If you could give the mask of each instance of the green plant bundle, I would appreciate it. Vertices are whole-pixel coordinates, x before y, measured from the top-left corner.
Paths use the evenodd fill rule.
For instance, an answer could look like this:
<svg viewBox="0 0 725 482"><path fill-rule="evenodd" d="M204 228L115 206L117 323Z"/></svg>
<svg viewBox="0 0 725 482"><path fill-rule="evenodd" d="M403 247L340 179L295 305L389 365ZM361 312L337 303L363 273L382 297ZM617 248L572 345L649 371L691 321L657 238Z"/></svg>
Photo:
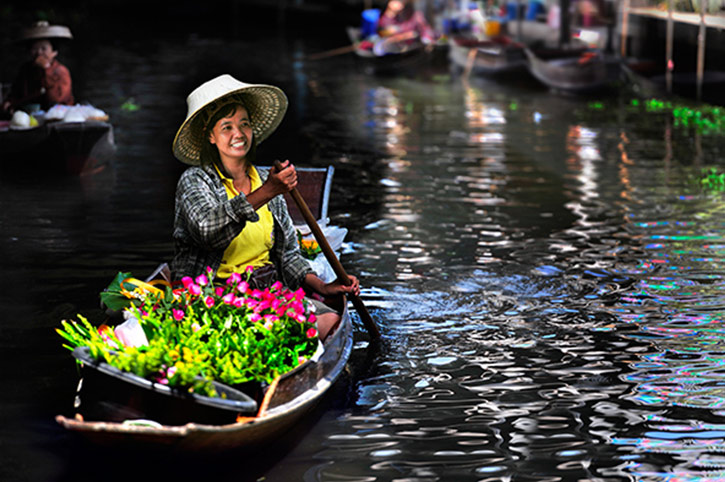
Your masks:
<svg viewBox="0 0 725 482"><path fill-rule="evenodd" d="M137 305L132 303L126 310L139 321L148 342L140 346L134 346L126 341L123 335L104 325L96 328L80 315L78 321L63 321L57 332L69 343L64 345L71 350L78 346L87 346L93 358L155 382L209 396L216 396L211 381L234 385L252 381L270 382L304 362L314 354L319 343L315 326L316 318L301 289L291 292L278 283L264 290L250 289L248 282L238 275L232 275L223 286L212 284L213 274L210 270L196 278L184 277L182 288L146 293Z"/></svg>
<svg viewBox="0 0 725 482"><path fill-rule="evenodd" d="M675 127L687 128L691 128L704 134L720 134L725 128L725 108L705 104L697 108L658 99L650 99L643 102L647 112L658 113L667 112L671 113L674 120ZM631 102L633 106L639 106L640 102L636 99Z"/></svg>
<svg viewBox="0 0 725 482"><path fill-rule="evenodd" d="M701 185L704 190L714 192L721 192L725 191L725 172L720 172L716 167L710 167L712 168L702 170L702 174L700 180Z"/></svg>

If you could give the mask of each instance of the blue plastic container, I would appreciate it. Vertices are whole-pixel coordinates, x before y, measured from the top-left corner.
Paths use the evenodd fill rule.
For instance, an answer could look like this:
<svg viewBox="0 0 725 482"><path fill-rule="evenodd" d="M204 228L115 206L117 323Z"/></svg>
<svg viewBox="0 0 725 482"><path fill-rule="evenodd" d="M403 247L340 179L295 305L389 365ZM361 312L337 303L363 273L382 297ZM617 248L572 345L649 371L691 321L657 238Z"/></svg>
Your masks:
<svg viewBox="0 0 725 482"><path fill-rule="evenodd" d="M544 7L542 3L538 1L534 0L535 1L529 1L527 9L525 16L525 20L531 21L535 21L540 13L544 13Z"/></svg>
<svg viewBox="0 0 725 482"><path fill-rule="evenodd" d="M381 13L380 9L367 9L362 12L361 37L366 38L376 33L377 31L377 24Z"/></svg>
<svg viewBox="0 0 725 482"><path fill-rule="evenodd" d="M507 5L506 12L506 16L505 20L508 21L516 21L518 16L517 15L518 4L514 2L508 2Z"/></svg>

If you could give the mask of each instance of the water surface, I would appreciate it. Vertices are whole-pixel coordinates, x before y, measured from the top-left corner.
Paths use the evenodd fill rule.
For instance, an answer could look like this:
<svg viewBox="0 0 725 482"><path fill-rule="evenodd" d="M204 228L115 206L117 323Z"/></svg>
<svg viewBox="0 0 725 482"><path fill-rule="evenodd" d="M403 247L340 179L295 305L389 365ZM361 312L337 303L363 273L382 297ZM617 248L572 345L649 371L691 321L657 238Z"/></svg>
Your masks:
<svg viewBox="0 0 725 482"><path fill-rule="evenodd" d="M336 46L310 40L274 36L228 42L204 36L156 39L141 48L133 40L81 45L83 61L77 75L85 98L111 114L118 149L110 165L97 175L72 178L0 179L3 272L1 341L4 372L0 474L4 480L83 480L148 478L112 453L89 454L80 450L52 419L57 413L70 414L77 377L73 361L53 329L79 312L99 320L98 294L121 269L141 276L172 255L173 188L184 167L171 155L171 141L185 114L184 98L196 85L221 73L282 87L291 101L283 126L259 148L261 162L287 158L300 165L336 166L330 221L350 229L342 263L362 280L363 299L383 332L383 344L369 347L363 325L356 319L356 346L346 374L302 428L258 458L228 459L213 464L215 473L230 480L423 481L715 480L725 476L724 365L725 357L722 195L703 192L694 180L702 168L720 163L723 139L680 129L667 118L632 106L626 92L587 100L550 94L530 78L494 82L478 78L465 79L443 66L385 76L370 74L350 55L308 63L302 55ZM185 460L175 478L192 480L209 474L206 462ZM141 108L133 113L120 108L131 97Z"/></svg>

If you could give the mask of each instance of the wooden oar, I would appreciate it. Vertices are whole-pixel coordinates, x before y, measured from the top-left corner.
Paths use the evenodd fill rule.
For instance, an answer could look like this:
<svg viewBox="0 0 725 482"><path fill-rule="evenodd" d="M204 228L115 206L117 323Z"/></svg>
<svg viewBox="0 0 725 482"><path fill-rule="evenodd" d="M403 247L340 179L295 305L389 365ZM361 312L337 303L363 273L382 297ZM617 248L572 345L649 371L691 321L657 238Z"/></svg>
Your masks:
<svg viewBox="0 0 725 482"><path fill-rule="evenodd" d="M346 273L342 265L326 239L314 216L299 192L295 187L290 193L318 243L325 257L330 264L338 278L344 285L349 286L352 282ZM378 328L359 296L352 293L348 295L372 339L376 339L380 338L380 333ZM275 160L275 166L278 171L282 169L281 163Z"/></svg>
<svg viewBox="0 0 725 482"><path fill-rule="evenodd" d="M318 60L354 51L359 44L355 43L350 45L341 47L318 53L307 56L302 59L310 61L313 60Z"/></svg>

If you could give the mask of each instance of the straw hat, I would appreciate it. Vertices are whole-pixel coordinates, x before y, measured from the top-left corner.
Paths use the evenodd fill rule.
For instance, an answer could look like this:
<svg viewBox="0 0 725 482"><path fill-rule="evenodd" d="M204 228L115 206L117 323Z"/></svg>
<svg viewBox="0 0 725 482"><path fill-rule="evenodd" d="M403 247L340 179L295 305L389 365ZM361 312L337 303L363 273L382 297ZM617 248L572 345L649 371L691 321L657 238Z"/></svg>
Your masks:
<svg viewBox="0 0 725 482"><path fill-rule="evenodd" d="M187 164L200 165L200 154L206 122L223 106L231 102L241 100L246 107L251 121L255 141L258 145L271 134L281 123L288 105L287 98L281 89L270 85L258 84L248 84L237 80L228 74L224 74L203 84L190 93L187 99L187 116L177 133L173 142L173 152L176 158Z"/></svg>
<svg viewBox="0 0 725 482"><path fill-rule="evenodd" d="M73 38L69 28L61 25L51 25L46 21L39 21L34 23L31 27L24 30L21 36L22 40L51 39L56 38L71 39Z"/></svg>

